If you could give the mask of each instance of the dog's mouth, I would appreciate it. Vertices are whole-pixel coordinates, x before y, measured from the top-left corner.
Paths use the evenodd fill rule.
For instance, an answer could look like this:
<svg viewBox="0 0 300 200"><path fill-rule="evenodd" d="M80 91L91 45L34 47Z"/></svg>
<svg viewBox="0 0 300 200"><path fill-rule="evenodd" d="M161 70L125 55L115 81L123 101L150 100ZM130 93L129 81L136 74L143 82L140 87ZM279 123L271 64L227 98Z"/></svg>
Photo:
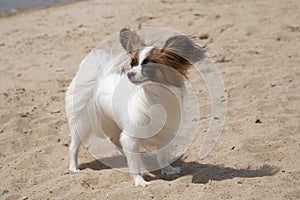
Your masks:
<svg viewBox="0 0 300 200"><path fill-rule="evenodd" d="M151 80L147 77L142 78L144 79L138 80L137 80L133 78L129 79L132 83L137 84L143 83L144 82L149 81Z"/></svg>
<svg viewBox="0 0 300 200"><path fill-rule="evenodd" d="M127 75L127 76L129 80L130 81L135 84L143 83L143 82L147 81L151 80L150 79L147 75L143 73L143 70L139 71L140 70L132 70L128 72Z"/></svg>

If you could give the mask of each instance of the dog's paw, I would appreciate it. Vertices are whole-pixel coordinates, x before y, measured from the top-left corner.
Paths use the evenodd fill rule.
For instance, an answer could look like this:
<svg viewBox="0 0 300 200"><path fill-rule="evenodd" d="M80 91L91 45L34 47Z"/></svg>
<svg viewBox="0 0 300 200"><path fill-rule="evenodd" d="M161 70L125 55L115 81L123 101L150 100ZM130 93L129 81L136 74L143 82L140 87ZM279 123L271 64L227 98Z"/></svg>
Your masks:
<svg viewBox="0 0 300 200"><path fill-rule="evenodd" d="M149 185L151 183L146 181L145 181L142 176L138 176L134 178L135 187L136 186L140 186L145 187Z"/></svg>
<svg viewBox="0 0 300 200"><path fill-rule="evenodd" d="M75 167L70 166L69 169L70 171L75 172L79 172L81 170Z"/></svg>
<svg viewBox="0 0 300 200"><path fill-rule="evenodd" d="M176 167L168 166L162 169L161 170L161 174L166 175L180 174L179 173L183 170L179 167Z"/></svg>

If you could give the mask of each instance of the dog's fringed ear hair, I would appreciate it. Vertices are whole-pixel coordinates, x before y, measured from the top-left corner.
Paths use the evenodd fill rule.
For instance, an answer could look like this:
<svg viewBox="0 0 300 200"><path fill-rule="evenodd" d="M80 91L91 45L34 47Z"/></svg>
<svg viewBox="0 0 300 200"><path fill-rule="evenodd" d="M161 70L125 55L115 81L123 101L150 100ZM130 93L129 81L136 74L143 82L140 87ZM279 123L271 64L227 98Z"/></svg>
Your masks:
<svg viewBox="0 0 300 200"><path fill-rule="evenodd" d="M203 59L204 57L204 52L203 48L198 45L190 38L186 36L182 35L177 35L179 36L174 36L168 39L165 43L162 51L170 52L173 54L175 54L183 58L189 62L191 64L193 64Z"/></svg>
<svg viewBox="0 0 300 200"><path fill-rule="evenodd" d="M189 68L194 64L203 59L205 55L203 48L198 45L194 42L189 37L181 35L177 35L177 36L170 37L165 43L162 49L156 52L156 56L160 61L160 63L168 66L173 68L179 72L186 77L187 77L187 73Z"/></svg>
<svg viewBox="0 0 300 200"><path fill-rule="evenodd" d="M132 52L145 46L147 46L144 43L136 33L135 31L131 31L130 29L126 28L125 28L120 31L120 42L122 46L127 52L131 54Z"/></svg>

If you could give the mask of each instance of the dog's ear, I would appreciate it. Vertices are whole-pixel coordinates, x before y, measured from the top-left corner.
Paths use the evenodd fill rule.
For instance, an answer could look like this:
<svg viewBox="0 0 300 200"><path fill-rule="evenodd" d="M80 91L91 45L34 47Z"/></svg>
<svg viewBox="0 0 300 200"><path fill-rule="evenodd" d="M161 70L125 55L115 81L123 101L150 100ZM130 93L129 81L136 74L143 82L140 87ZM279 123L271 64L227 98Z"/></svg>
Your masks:
<svg viewBox="0 0 300 200"><path fill-rule="evenodd" d="M174 36L170 38L166 41L162 50L163 51L170 52L185 59L191 64L195 63L203 59L204 57L204 52L203 48L198 45L190 38L186 36L182 35L177 35L179 36Z"/></svg>
<svg viewBox="0 0 300 200"><path fill-rule="evenodd" d="M145 46L145 44L144 43L136 33L137 32L133 31L129 30L131 29L125 28L120 31L120 42L122 46L127 52L131 54L132 52Z"/></svg>

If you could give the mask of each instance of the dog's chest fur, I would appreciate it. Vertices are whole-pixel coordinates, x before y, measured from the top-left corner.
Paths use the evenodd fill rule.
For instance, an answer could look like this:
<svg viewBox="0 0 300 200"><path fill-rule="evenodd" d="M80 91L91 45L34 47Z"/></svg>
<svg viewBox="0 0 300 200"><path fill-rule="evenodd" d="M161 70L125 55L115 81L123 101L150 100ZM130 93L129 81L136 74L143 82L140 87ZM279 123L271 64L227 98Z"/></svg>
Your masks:
<svg viewBox="0 0 300 200"><path fill-rule="evenodd" d="M101 121L100 124L101 128L104 132L113 141L118 141L120 130L125 131L136 137L141 138L141 142L146 145L163 146L168 139L173 138L179 128L182 113L183 93L182 89L174 87L167 87L160 84L154 83L142 85L136 85L131 83L125 75L115 74L111 74L99 82L99 85L96 94L96 105L99 111Z"/></svg>

